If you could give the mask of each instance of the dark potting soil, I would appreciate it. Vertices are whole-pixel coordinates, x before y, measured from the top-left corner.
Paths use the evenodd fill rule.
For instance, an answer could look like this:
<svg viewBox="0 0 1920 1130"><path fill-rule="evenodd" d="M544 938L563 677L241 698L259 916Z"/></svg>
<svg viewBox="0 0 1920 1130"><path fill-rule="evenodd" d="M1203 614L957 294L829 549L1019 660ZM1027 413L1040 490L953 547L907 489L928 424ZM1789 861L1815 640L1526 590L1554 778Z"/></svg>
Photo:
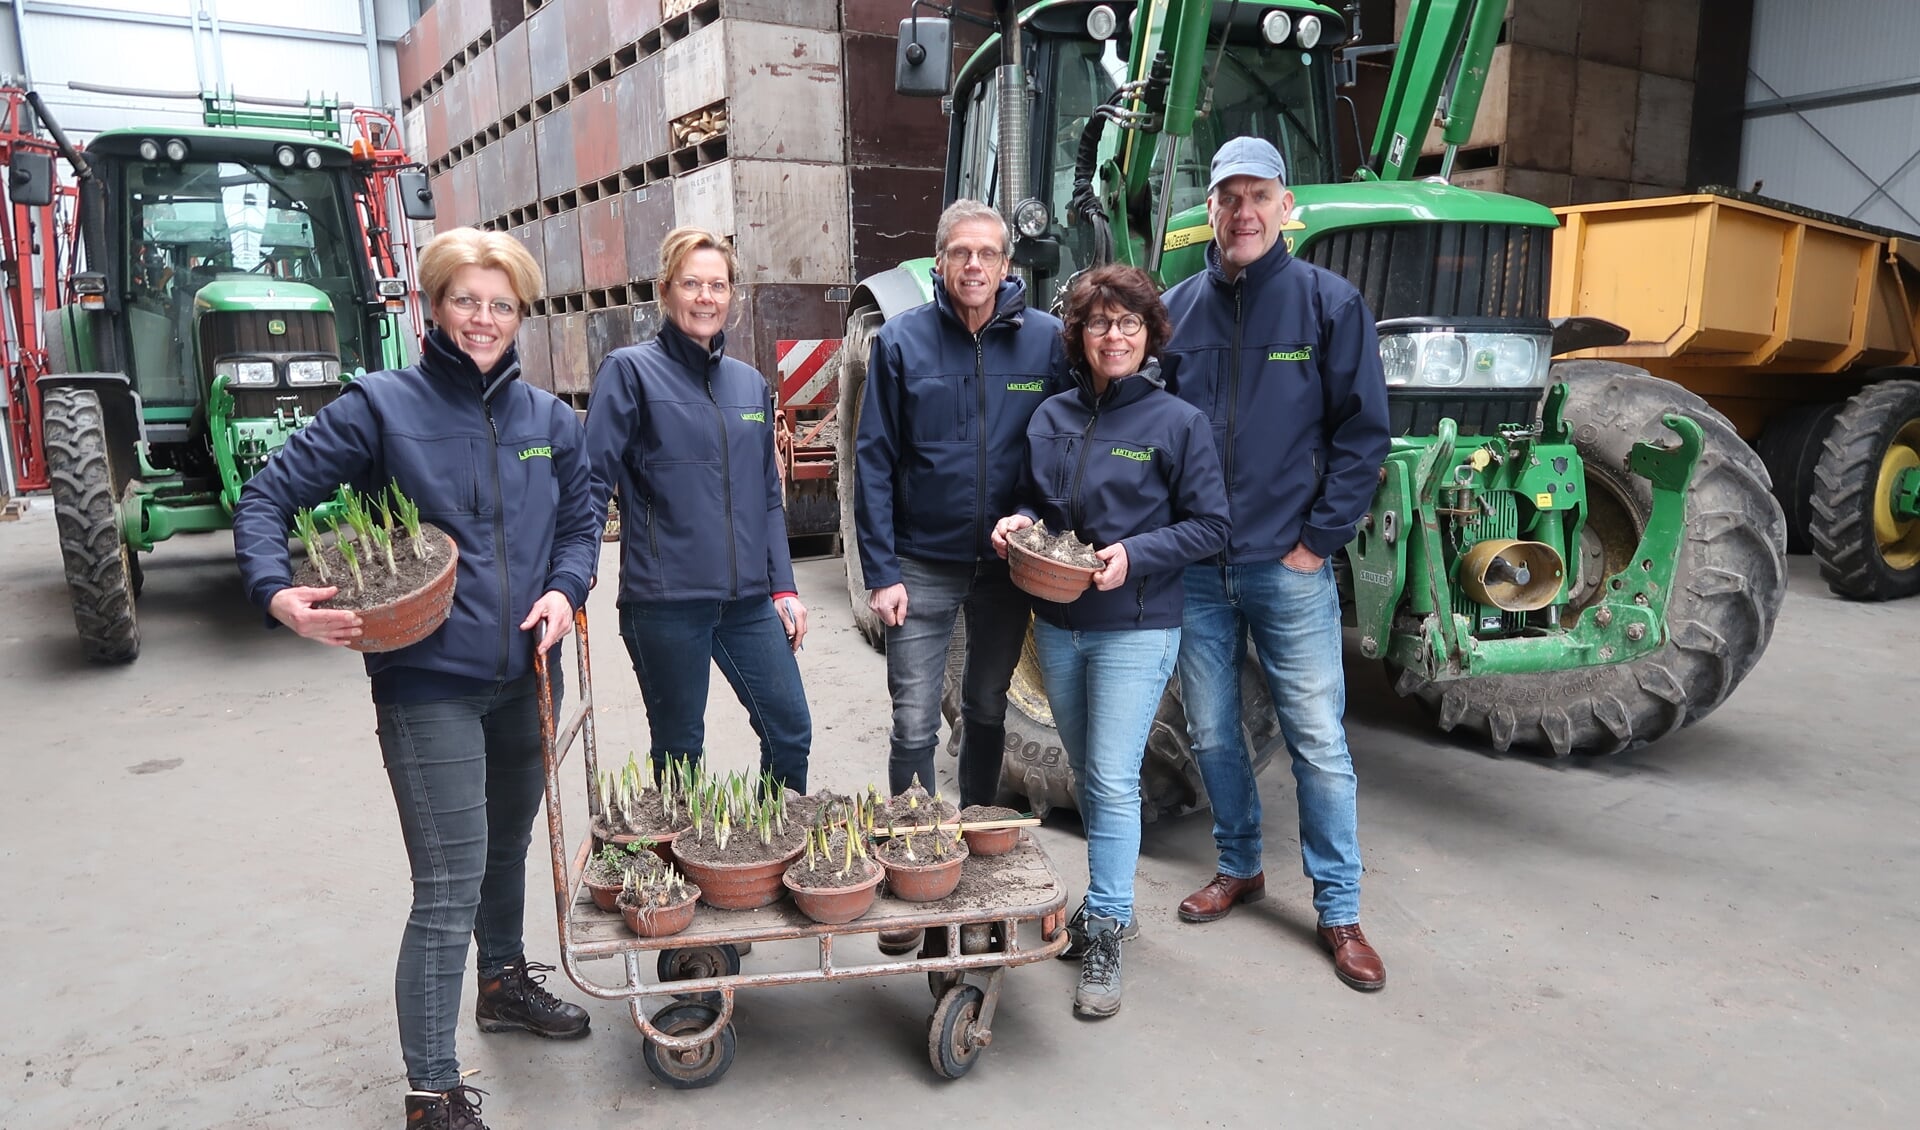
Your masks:
<svg viewBox="0 0 1920 1130"><path fill-rule="evenodd" d="M805 827L789 819L784 834L776 831L770 845L761 842L754 830L734 827L724 850L719 849L714 839L712 825L707 825L699 836L690 830L674 841L674 853L678 857L705 864L740 864L771 861L787 857L803 847L806 833Z"/></svg>
<svg viewBox="0 0 1920 1130"><path fill-rule="evenodd" d="M852 803L852 798L841 794L823 792L801 796L789 795L786 801L787 821L791 824L798 824L804 828L815 826L823 812L830 824L844 821Z"/></svg>
<svg viewBox="0 0 1920 1130"><path fill-rule="evenodd" d="M656 794L648 793L653 799L642 804L637 814L628 814L630 818L620 821L618 826L611 829L613 835L636 835L655 838L681 831L690 827L692 819L683 806L676 801L672 815L662 812ZM609 823L606 816L596 818L597 830L606 830Z"/></svg>
<svg viewBox="0 0 1920 1130"><path fill-rule="evenodd" d="M1057 562L1075 567L1100 568L1104 565L1089 544L1082 541L1071 531L1056 533L1048 530L1044 521L1013 533L1009 538L1031 552Z"/></svg>
<svg viewBox="0 0 1920 1130"><path fill-rule="evenodd" d="M968 853L964 838L946 847L946 857L935 855L933 833L912 836L913 859L907 859L907 837L896 836L881 841L874 854L888 863L898 866L926 866L942 863L956 854L965 857Z"/></svg>
<svg viewBox="0 0 1920 1130"><path fill-rule="evenodd" d="M962 810L959 814L959 819L965 824L970 825L983 822L1013 819L1018 819L1021 813L1006 807L973 805Z"/></svg>
<svg viewBox="0 0 1920 1130"><path fill-rule="evenodd" d="M854 866L841 875L844 858L834 860L818 859L816 867L810 870L804 857L787 868L786 875L794 885L814 890L838 890L861 886L873 879L879 864L871 860L855 860Z"/></svg>
<svg viewBox="0 0 1920 1130"><path fill-rule="evenodd" d="M416 558L403 531L392 546L396 573L388 574L384 555L369 544L355 549L373 550L373 560L367 560L363 551L360 569L363 586L356 592L345 558L332 537L323 537L318 553L325 562L329 578L323 582L313 559L304 560L292 576L295 587L339 586L340 592L315 606L321 608L360 611L390 603L424 589L445 568L452 542L446 533L428 522L421 526L424 556Z"/></svg>
<svg viewBox="0 0 1920 1130"><path fill-rule="evenodd" d="M915 827L951 821L957 816L957 809L952 803L941 798L936 805L927 797L921 797L917 808L910 807L906 794L891 799L875 819L876 830L885 828L889 823L901 827Z"/></svg>

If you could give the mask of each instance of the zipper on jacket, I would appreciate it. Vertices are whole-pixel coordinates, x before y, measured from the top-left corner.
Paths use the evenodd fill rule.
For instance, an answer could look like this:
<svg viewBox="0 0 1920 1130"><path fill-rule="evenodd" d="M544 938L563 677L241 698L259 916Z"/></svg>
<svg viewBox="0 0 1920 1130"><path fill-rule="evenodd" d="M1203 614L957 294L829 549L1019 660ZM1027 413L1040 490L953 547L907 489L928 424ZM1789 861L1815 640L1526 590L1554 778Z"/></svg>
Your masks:
<svg viewBox="0 0 1920 1130"><path fill-rule="evenodd" d="M497 680L504 681L508 671L508 656L511 644L511 618L513 613L507 563L506 535L504 516L504 495L499 468L498 450L499 440L497 425L489 404L483 397L483 410L486 416L492 441L488 456L494 487L495 512L493 519L496 566L500 589L500 645Z"/></svg>
<svg viewBox="0 0 1920 1130"><path fill-rule="evenodd" d="M1242 307L1244 288L1244 277L1234 282L1235 311L1234 334L1228 410L1226 450L1223 461L1223 471L1229 499L1232 493L1238 395L1241 375L1243 316Z"/></svg>
<svg viewBox="0 0 1920 1130"><path fill-rule="evenodd" d="M654 515L654 501L650 494L646 496L645 513L649 549L652 556L657 558L659 554Z"/></svg>
<svg viewBox="0 0 1920 1130"><path fill-rule="evenodd" d="M730 458L726 411L718 403L713 386L712 369L710 365L706 378L706 389L715 409L719 429L725 510L727 519L726 538L728 549L730 572L729 597L737 598L739 594L739 582L737 562L737 539L735 535L733 496L731 485Z"/></svg>
<svg viewBox="0 0 1920 1130"><path fill-rule="evenodd" d="M1081 436L1081 451L1068 499L1069 519L1076 531L1081 527L1081 493L1088 456L1092 448L1091 437L1098 420L1099 410L1097 401Z"/></svg>
<svg viewBox="0 0 1920 1130"><path fill-rule="evenodd" d="M980 557L979 532L983 528L987 486L987 457L988 432L986 382L984 372L984 334L987 326L973 335L976 347L976 379L978 406L977 430L978 434L976 478L976 513L974 529L976 559Z"/></svg>
<svg viewBox="0 0 1920 1130"><path fill-rule="evenodd" d="M1144 621L1144 577L1136 580L1136 600L1137 604L1136 625Z"/></svg>

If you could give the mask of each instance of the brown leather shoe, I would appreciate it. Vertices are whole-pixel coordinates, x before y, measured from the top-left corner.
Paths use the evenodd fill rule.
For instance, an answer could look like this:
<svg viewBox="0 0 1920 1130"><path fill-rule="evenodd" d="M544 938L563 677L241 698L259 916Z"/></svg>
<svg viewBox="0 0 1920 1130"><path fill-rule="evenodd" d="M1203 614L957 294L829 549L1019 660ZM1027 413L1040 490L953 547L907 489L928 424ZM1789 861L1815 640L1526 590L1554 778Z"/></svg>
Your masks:
<svg viewBox="0 0 1920 1130"><path fill-rule="evenodd" d="M1386 977L1382 960L1364 936L1358 923L1332 927L1320 926L1317 932L1322 943L1332 954L1337 977L1351 988L1362 991L1375 991L1384 987Z"/></svg>
<svg viewBox="0 0 1920 1130"><path fill-rule="evenodd" d="M1178 914L1182 920L1193 923L1211 922L1224 917L1237 903L1252 903L1264 897L1264 871L1243 879L1217 873L1210 882L1179 903Z"/></svg>

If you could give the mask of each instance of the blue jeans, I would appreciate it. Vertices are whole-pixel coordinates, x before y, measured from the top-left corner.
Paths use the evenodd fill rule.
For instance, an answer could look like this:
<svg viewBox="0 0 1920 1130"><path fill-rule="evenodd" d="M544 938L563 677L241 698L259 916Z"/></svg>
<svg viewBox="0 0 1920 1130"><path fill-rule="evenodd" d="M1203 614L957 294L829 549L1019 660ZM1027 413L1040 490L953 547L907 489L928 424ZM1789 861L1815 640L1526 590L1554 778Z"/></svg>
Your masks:
<svg viewBox="0 0 1920 1130"><path fill-rule="evenodd" d="M761 745L760 768L787 787L805 793L811 740L811 719L797 663L771 599L761 596L725 601L712 600L640 602L620 605L620 627L643 694L651 733L651 756L657 770L669 757L698 758L704 750L704 723L712 662L717 664L747 712Z"/></svg>
<svg viewBox="0 0 1920 1130"><path fill-rule="evenodd" d="M1191 746L1212 804L1220 873L1244 879L1262 870L1261 805L1243 735L1240 670L1250 634L1290 752L1297 796L1303 869L1313 885L1313 902L1323 927L1357 923L1362 862L1357 837L1356 779L1343 727L1345 696L1341 627L1336 584L1330 562L1313 574L1303 574L1277 562L1238 565L1196 564L1184 570L1185 612L1179 667Z"/></svg>
<svg viewBox="0 0 1920 1130"><path fill-rule="evenodd" d="M487 977L522 955L526 859L534 819L544 795L536 684L531 674L480 695L376 707L379 742L396 803L412 875L413 901L397 962L395 989L401 1045L411 1087L442 1092L460 1083L455 1034L469 936L477 940L480 974Z"/></svg>
<svg viewBox="0 0 1920 1130"><path fill-rule="evenodd" d="M961 688L961 720L977 728L997 729L1004 726L1007 695L1025 637L1030 611L1030 600L1013 585L1003 562L960 563L901 559L901 576L909 597L905 624L886 629L887 678L893 710L888 783L893 796L905 790L916 774L927 789L934 790L934 757L941 722L948 647L958 614L965 609L967 637ZM1004 745L992 740L962 743L959 771L963 804L990 804L1000 776Z"/></svg>
<svg viewBox="0 0 1920 1130"><path fill-rule="evenodd" d="M1181 628L1103 631L1069 631L1036 619L1033 626L1036 653L1059 735L1068 757L1087 840L1089 875L1086 903L1089 915L1113 918L1124 924L1133 920L1134 881L1141 837L1141 769L1146 745L1160 700L1181 650Z"/></svg>

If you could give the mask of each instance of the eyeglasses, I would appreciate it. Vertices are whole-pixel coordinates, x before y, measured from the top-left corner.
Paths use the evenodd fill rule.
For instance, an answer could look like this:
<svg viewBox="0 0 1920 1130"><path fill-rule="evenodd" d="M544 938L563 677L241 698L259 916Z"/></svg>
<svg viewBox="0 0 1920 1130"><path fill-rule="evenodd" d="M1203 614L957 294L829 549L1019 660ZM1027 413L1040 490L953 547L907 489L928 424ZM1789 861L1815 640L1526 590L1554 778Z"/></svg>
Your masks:
<svg viewBox="0 0 1920 1130"><path fill-rule="evenodd" d="M1088 319L1084 327L1087 332L1097 337L1106 335L1110 329L1117 327L1123 335L1130 337L1141 332L1146 324L1140 315L1129 313L1115 320L1104 316L1096 316Z"/></svg>
<svg viewBox="0 0 1920 1130"><path fill-rule="evenodd" d="M458 294L450 297L447 302L456 310L465 316L472 316L478 313L484 305L497 319L504 321L516 319L520 316L520 307L517 303L502 299L496 299L489 302L483 302L472 295Z"/></svg>
<svg viewBox="0 0 1920 1130"><path fill-rule="evenodd" d="M716 280L705 282L690 277L679 279L673 284L679 293L688 299L694 299L704 292L710 291L715 299L724 299L730 295L731 286L727 280Z"/></svg>
<svg viewBox="0 0 1920 1130"><path fill-rule="evenodd" d="M946 261L957 266L964 266L970 259L975 260L984 268L991 269L999 265L1005 256L1003 251L991 248L977 249L950 247L940 252Z"/></svg>

